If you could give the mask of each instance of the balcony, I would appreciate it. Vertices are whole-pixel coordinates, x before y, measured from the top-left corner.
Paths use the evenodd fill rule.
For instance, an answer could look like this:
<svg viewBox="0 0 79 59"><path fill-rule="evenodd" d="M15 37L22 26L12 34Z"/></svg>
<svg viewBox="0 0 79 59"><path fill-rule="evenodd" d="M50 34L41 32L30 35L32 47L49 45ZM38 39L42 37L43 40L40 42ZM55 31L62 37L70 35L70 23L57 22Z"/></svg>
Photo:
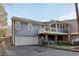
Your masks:
<svg viewBox="0 0 79 59"><path fill-rule="evenodd" d="M56 34L54 33L58 34L57 33L63 34L67 34L68 32L68 30L59 28L55 28L46 26L39 28L38 32L39 34L42 33L47 33Z"/></svg>

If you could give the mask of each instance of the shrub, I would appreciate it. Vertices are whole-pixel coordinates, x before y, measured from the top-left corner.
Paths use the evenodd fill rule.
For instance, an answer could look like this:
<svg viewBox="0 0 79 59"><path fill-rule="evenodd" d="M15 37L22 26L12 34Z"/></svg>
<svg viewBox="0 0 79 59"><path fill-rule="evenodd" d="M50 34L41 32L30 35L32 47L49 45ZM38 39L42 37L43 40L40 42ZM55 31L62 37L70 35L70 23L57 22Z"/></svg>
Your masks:
<svg viewBox="0 0 79 59"><path fill-rule="evenodd" d="M79 46L79 41L76 42L75 41L73 45L77 46L78 44Z"/></svg>
<svg viewBox="0 0 79 59"><path fill-rule="evenodd" d="M5 31L6 30L0 29L0 37L2 37L4 35Z"/></svg>
<svg viewBox="0 0 79 59"><path fill-rule="evenodd" d="M43 41L42 40L42 44L43 46L49 44L47 42Z"/></svg>
<svg viewBox="0 0 79 59"><path fill-rule="evenodd" d="M60 41L59 40L58 45L64 45L62 46L67 45L68 45L70 44L66 41Z"/></svg>
<svg viewBox="0 0 79 59"><path fill-rule="evenodd" d="M0 37L4 37L3 36L5 32L5 30L1 29L0 30ZM0 43L4 40L0 38Z"/></svg>

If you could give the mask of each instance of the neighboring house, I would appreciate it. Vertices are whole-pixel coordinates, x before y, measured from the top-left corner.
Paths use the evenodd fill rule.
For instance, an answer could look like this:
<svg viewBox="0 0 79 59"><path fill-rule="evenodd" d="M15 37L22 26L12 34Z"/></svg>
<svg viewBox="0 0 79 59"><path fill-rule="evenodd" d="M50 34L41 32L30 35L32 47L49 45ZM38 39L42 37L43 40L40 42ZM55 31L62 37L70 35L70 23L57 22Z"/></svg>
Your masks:
<svg viewBox="0 0 79 59"><path fill-rule="evenodd" d="M12 36L13 44L16 45L36 45L41 44L42 41L44 41L48 43L49 40L56 42L60 40L68 40L66 41L70 42L70 32L71 34L70 30L71 32L70 28L71 28L69 23L64 22L60 21L53 21L53 20L45 22L34 21L30 19L28 19L17 17L12 17Z"/></svg>

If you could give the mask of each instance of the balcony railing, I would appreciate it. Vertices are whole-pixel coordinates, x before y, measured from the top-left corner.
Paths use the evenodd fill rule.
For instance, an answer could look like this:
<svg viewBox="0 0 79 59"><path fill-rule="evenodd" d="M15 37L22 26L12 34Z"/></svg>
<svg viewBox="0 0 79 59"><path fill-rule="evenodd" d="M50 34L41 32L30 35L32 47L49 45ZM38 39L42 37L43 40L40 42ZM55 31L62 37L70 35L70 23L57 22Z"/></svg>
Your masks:
<svg viewBox="0 0 79 59"><path fill-rule="evenodd" d="M40 32L57 32L64 33L68 33L68 30L59 28L56 28L44 26L45 27L41 27L39 31Z"/></svg>
<svg viewBox="0 0 79 59"><path fill-rule="evenodd" d="M47 31L56 32L56 28L49 27L45 27L45 29L43 30Z"/></svg>

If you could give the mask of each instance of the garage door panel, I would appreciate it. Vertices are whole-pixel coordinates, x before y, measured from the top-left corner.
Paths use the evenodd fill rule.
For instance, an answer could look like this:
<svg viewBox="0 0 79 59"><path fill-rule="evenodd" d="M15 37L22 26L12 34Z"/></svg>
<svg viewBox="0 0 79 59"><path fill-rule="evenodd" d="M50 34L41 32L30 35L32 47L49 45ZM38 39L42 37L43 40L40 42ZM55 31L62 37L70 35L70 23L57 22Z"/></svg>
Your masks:
<svg viewBox="0 0 79 59"><path fill-rule="evenodd" d="M33 45L38 44L38 40L37 37L33 37L23 36L16 36L15 39L15 45Z"/></svg>

